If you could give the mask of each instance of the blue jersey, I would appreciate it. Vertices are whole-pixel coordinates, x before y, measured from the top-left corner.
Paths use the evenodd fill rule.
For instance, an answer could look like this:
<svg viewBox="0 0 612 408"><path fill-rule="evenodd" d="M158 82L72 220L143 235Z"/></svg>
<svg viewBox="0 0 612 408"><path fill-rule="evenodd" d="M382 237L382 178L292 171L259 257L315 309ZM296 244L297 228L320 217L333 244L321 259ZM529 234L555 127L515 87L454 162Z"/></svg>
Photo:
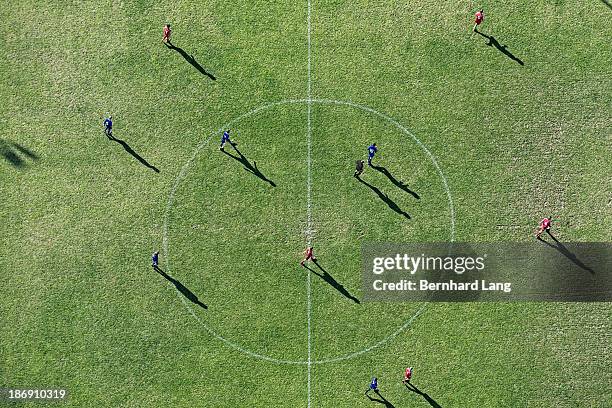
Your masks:
<svg viewBox="0 0 612 408"><path fill-rule="evenodd" d="M103 123L104 125L107 129L111 129L112 127L112 120L110 118L106 118L108 119L105 119Z"/></svg>
<svg viewBox="0 0 612 408"><path fill-rule="evenodd" d="M229 131L225 131L222 136L222 143L225 142L229 141L230 138Z"/></svg>
<svg viewBox="0 0 612 408"><path fill-rule="evenodd" d="M370 389L374 390L378 388L377 385L377 378L373 378L370 384Z"/></svg>
<svg viewBox="0 0 612 408"><path fill-rule="evenodd" d="M373 144L368 147L368 152L370 157L373 157L374 155L377 151L377 147Z"/></svg>
<svg viewBox="0 0 612 408"><path fill-rule="evenodd" d="M152 263L155 265L159 264L158 263L158 255L159 255L158 253L154 253L152 256Z"/></svg>

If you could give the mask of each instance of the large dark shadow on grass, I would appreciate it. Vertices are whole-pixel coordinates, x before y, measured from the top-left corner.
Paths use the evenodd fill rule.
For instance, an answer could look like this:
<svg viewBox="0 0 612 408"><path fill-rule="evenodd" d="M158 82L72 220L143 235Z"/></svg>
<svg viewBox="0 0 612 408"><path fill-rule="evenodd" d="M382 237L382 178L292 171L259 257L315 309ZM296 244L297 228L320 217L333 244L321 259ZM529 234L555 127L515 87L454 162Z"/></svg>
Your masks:
<svg viewBox="0 0 612 408"><path fill-rule="evenodd" d="M11 142L10 144L13 148L17 150L32 160L37 161L39 158L39 156L30 150L21 145L17 143Z"/></svg>
<svg viewBox="0 0 612 408"><path fill-rule="evenodd" d="M0 155L10 164L16 168L21 169L25 168L28 165L22 156L24 156L34 161L39 161L39 156L30 150L19 144L14 142L8 142L4 140L0 139Z"/></svg>
<svg viewBox="0 0 612 408"><path fill-rule="evenodd" d="M320 264L318 260L312 262L324 273L320 273L313 269L309 267L305 264L304 267L321 278L331 286L334 288L344 296L349 299L358 304L360 304L360 300L355 297L342 285L333 278Z"/></svg>
<svg viewBox="0 0 612 408"><path fill-rule="evenodd" d="M382 395L379 390L374 390L375 394L380 398L374 398L369 395L366 395L369 400L373 402L376 402L380 404L384 404L386 408L395 408L395 406Z"/></svg>
<svg viewBox="0 0 612 408"><path fill-rule="evenodd" d="M367 186L378 195L381 200L387 204L390 209L408 219L411 219L410 215L404 211L391 199L385 194L376 187L370 184L359 177L356 177L358 181Z"/></svg>
<svg viewBox="0 0 612 408"><path fill-rule="evenodd" d="M167 47L179 53L184 59L201 73L201 74L206 76L212 80L216 80L215 76L205 70L196 60L193 56L189 54L181 48L174 45L170 43L164 43Z"/></svg>
<svg viewBox="0 0 612 408"><path fill-rule="evenodd" d="M589 272L592 274L596 274L594 270L586 265L576 257L576 255L571 252L559 241L554 237L550 231L546 231L551 238L555 241L556 245L554 245L541 238L537 240L541 242L558 251L566 257L572 262L580 268Z"/></svg>
<svg viewBox="0 0 612 408"><path fill-rule="evenodd" d="M157 272L174 285L188 300L204 309L208 309L208 306L200 301L196 295L187 288L179 281L166 274L162 269L158 267L154 267L155 271Z"/></svg>
<svg viewBox="0 0 612 408"><path fill-rule="evenodd" d="M385 167L381 166L372 165L371 167L377 171L378 171L385 175L395 186L409 194L411 194L415 199L420 199L420 196L415 192L409 189L407 185L401 181L396 179Z"/></svg>
<svg viewBox="0 0 612 408"><path fill-rule="evenodd" d="M421 396L429 403L431 407L436 408L443 408L436 401L427 394L419 390L417 387L410 383L405 384L405 385L408 389L409 390L416 393Z"/></svg>
<svg viewBox="0 0 612 408"><path fill-rule="evenodd" d="M475 32L480 35L484 37L489 41L486 45L494 47L497 49L509 58L516 62L522 66L524 65L524 62L514 55L507 49L507 45L501 45L494 36L490 36L483 33L477 30Z"/></svg>
<svg viewBox="0 0 612 408"><path fill-rule="evenodd" d="M107 135L107 136L110 140L115 142L119 144L130 154L140 162L140 163L158 173L161 171L154 166L149 163L142 157L130 147L128 143L122 140L118 139L113 136Z"/></svg>
<svg viewBox="0 0 612 408"><path fill-rule="evenodd" d="M262 172L258 169L255 160L252 165L249 160L242 154L235 144L232 144L232 146L237 153L238 153L239 157L232 154L224 150L221 150L223 153L239 162L243 165L245 170L251 173L262 180L268 183L273 187L276 187L276 184L271 180L264 176Z"/></svg>
<svg viewBox="0 0 612 408"><path fill-rule="evenodd" d="M605 4L608 8L612 9L612 6L608 0L601 0L601 2Z"/></svg>
<svg viewBox="0 0 612 408"><path fill-rule="evenodd" d="M12 148L9 144L1 140L0 141L0 155L10 164L15 167L20 169L26 166L25 162Z"/></svg>

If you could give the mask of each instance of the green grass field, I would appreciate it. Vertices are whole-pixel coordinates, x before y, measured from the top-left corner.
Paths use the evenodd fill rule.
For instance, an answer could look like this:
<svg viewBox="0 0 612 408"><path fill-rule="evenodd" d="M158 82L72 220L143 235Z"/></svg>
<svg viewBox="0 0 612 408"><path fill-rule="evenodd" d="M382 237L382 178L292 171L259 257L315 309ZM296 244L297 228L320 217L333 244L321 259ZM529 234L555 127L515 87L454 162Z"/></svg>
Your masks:
<svg viewBox="0 0 612 408"><path fill-rule="evenodd" d="M605 0L514 0L506 2L315 0L307 1L98 1L75 2L1 1L0 82L0 387L66 387L71 394L66 406L89 407L600 407L612 407L612 309L609 303L357 303L362 296L360 247L365 242L426 242L451 240L451 213L444 183L426 152L395 123L404 127L432 153L445 177L454 203L454 238L458 241L527 241L541 216L553 214L560 241L612 241L612 25L612 6ZM381 148L375 161L390 174L367 168L362 183L352 177L355 162L373 141ZM322 278L298 266L309 236L326 275ZM219 130L229 125L243 159L230 147L219 153ZM371 377L377 375L384 400L370 402L363 394ZM400 383L404 367L415 367L414 383L424 395L407 391ZM113 114L115 142L105 138L100 124L105 113ZM471 31L474 11L483 6L486 17L480 35ZM166 278L150 269L150 254L159 249ZM161 44L162 26L172 23L174 50ZM34 403L0 402L0 406L38 406ZM248 160L259 175L245 170L242 160ZM393 180L407 183L411 192L402 191Z"/></svg>

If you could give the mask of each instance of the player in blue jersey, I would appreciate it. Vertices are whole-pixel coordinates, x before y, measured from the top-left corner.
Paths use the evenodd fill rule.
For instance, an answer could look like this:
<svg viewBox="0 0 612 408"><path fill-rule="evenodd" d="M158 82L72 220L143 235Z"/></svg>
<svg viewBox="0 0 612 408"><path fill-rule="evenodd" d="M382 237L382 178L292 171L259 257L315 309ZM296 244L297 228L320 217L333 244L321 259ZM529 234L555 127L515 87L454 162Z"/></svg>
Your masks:
<svg viewBox="0 0 612 408"><path fill-rule="evenodd" d="M366 396L370 391L375 391L373 392L378 393L377 377L373 377L369 386L365 393Z"/></svg>
<svg viewBox="0 0 612 408"><path fill-rule="evenodd" d="M224 150L224 146L228 141L230 145L235 146L237 143L231 141L230 138L229 130L226 131L225 130L222 136L221 143L219 150Z"/></svg>
<svg viewBox="0 0 612 408"><path fill-rule="evenodd" d="M108 116L110 117L104 119L103 124L105 133L109 138L112 137L112 127L113 125L112 120L112 116Z"/></svg>
<svg viewBox="0 0 612 408"><path fill-rule="evenodd" d="M374 156L378 149L377 148L376 143L374 143L368 147L368 165L371 166L372 166L372 160L374 157Z"/></svg>
<svg viewBox="0 0 612 408"><path fill-rule="evenodd" d="M152 255L152 267L155 269L159 268L158 267L159 256L159 252L157 251L155 251Z"/></svg>

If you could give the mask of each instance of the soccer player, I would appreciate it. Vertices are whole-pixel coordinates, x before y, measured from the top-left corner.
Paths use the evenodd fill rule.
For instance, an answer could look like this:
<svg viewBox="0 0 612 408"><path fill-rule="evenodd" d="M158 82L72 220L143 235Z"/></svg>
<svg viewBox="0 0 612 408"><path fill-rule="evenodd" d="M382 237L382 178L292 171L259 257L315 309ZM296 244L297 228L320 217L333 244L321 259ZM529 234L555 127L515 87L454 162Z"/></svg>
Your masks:
<svg viewBox="0 0 612 408"><path fill-rule="evenodd" d="M316 259L313 253L313 249L310 245L309 248L308 246L304 252L305 256L305 257L300 263L302 267L306 266L304 264L306 260L311 260L316 263Z"/></svg>
<svg viewBox="0 0 612 408"><path fill-rule="evenodd" d="M540 236L545 230L550 236L550 231L551 227L552 217L548 217L543 219L542 219L535 233L537 239L541 239Z"/></svg>
<svg viewBox="0 0 612 408"><path fill-rule="evenodd" d="M229 130L226 131L225 130L222 136L221 143L219 150L223 151L225 146L226 142L228 142L233 146L236 144L230 140L230 137Z"/></svg>
<svg viewBox="0 0 612 408"><path fill-rule="evenodd" d="M363 172L364 168L364 160L360 160L356 161L356 169L354 174L355 175L353 176L358 178Z"/></svg>
<svg viewBox="0 0 612 408"><path fill-rule="evenodd" d="M374 156L378 149L377 148L376 143L374 143L368 147L368 165L372 167L372 163L371 163Z"/></svg>
<svg viewBox="0 0 612 408"><path fill-rule="evenodd" d="M375 377L373 377L371 381L367 390L365 391L365 395L369 395L367 394L371 391L375 391L373 392L378 393L379 389L378 391L377 378Z"/></svg>
<svg viewBox="0 0 612 408"><path fill-rule="evenodd" d="M159 256L159 252L157 251L155 251L152 255L152 267L155 269L159 268L158 267Z"/></svg>
<svg viewBox="0 0 612 408"><path fill-rule="evenodd" d="M163 29L163 35L162 42L171 44L170 38L172 31L169 24L166 24Z"/></svg>
<svg viewBox="0 0 612 408"><path fill-rule="evenodd" d="M408 367L407 369L406 367L404 374L404 378L402 381L402 383L407 384L409 384L412 376L413 370L413 368L412 367Z"/></svg>
<svg viewBox="0 0 612 408"><path fill-rule="evenodd" d="M112 116L108 116L110 117L104 119L103 124L103 125L105 129L105 133L109 138L112 137L112 127L113 125L112 120Z"/></svg>
<svg viewBox="0 0 612 408"><path fill-rule="evenodd" d="M477 26L478 26L483 22L484 18L484 16L483 9L480 9L475 15L475 24L473 28L473 31L476 32L477 30Z"/></svg>

